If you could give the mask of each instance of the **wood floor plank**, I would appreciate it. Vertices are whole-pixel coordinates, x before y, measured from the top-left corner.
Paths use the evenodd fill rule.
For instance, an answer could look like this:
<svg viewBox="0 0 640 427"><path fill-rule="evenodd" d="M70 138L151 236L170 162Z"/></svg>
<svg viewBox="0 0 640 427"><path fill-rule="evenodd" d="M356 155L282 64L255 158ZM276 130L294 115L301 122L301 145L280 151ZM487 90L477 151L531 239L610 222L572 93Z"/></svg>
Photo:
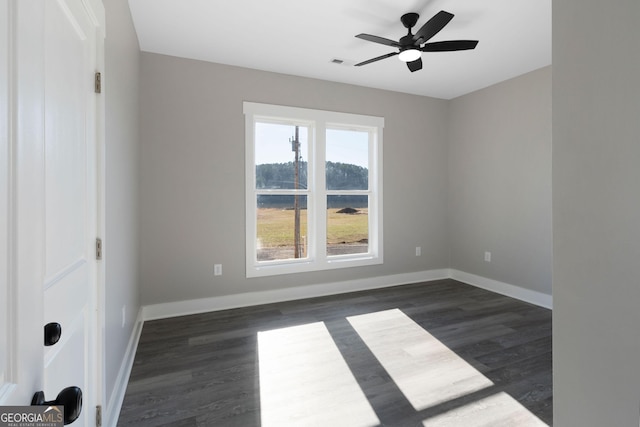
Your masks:
<svg viewBox="0 0 640 427"><path fill-rule="evenodd" d="M485 421L493 425L552 425L551 311L451 280L439 281L208 313L146 322L143 329L118 424L123 427L262 426L258 333L317 323L324 325L341 357L377 418L378 426L473 426ZM420 327L456 358L485 379L486 387L472 390L417 409L411 404L389 372L394 372L394 356L380 361L346 318L396 309L416 324L418 338ZM415 390L433 396L437 395L436 385L443 387L442 375L452 368L452 380L456 370L439 358L433 376L425 375L423 368L405 364L400 374L421 379ZM306 393L301 381L287 379L288 394ZM331 387L331 373L327 371L325 389ZM333 420L331 427L350 424ZM418 348L409 344L405 347L411 352ZM313 424L313 417L306 420L305 425ZM487 408L493 408L498 411L492 415ZM287 406L279 408L286 414Z"/></svg>

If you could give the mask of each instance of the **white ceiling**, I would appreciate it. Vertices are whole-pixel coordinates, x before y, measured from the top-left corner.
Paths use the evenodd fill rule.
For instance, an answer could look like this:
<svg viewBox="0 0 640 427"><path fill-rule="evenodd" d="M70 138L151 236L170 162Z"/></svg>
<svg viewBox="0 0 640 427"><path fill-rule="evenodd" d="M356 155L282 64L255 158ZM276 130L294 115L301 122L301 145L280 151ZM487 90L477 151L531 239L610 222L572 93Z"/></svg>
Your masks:
<svg viewBox="0 0 640 427"><path fill-rule="evenodd" d="M133 19L141 49L145 51L269 71L446 99L450 99L551 64L551 0L234 0L129 0ZM400 22L400 16L408 11L421 14L414 32L441 9L456 15L452 21L430 41L465 39L480 40L475 50L467 51L423 53L423 69L412 74L396 56L361 67L352 64L395 51L389 47L355 38L355 34L366 33L397 40L407 32ZM342 66L332 63L333 58L344 60Z"/></svg>

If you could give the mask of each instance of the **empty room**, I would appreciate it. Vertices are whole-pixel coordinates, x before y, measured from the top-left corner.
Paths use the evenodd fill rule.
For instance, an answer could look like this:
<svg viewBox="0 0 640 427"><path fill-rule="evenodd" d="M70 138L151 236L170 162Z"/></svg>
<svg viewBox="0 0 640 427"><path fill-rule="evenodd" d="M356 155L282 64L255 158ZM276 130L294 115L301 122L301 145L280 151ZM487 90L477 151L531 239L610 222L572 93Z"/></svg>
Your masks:
<svg viewBox="0 0 640 427"><path fill-rule="evenodd" d="M0 191L0 308L6 319L0 331L0 408L64 406L64 422L75 425L138 426L636 426L640 421L639 275L634 268L640 258L640 202L637 196L640 152L640 53L633 42L639 38L640 5L630 2L500 0L480 5L459 0L314 2L99 0L0 0L2 13Z"/></svg>

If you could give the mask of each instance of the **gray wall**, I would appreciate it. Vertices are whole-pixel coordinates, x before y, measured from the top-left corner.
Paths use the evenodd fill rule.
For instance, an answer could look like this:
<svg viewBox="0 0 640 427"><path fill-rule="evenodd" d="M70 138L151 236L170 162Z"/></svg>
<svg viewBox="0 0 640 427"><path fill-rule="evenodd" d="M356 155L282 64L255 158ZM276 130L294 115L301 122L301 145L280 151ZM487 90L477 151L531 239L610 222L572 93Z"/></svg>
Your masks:
<svg viewBox="0 0 640 427"><path fill-rule="evenodd" d="M640 277L638 270L640 258L640 51L637 44L640 39L640 2L633 0L606 2L591 0L565 0L553 2L553 232L554 268L554 425L560 427L638 426L640 394Z"/></svg>
<svg viewBox="0 0 640 427"><path fill-rule="evenodd" d="M105 282L105 326L106 358L105 362L106 392L104 404L108 403L114 390L114 386L139 309L138 238L138 136L139 118L138 89L140 54L137 39L130 16L127 0L105 0L107 35L105 42L105 68L104 72L106 145L105 161L106 187L106 209L104 245ZM126 309L126 324L122 326L122 307Z"/></svg>
<svg viewBox="0 0 640 427"><path fill-rule="evenodd" d="M547 67L450 101L448 118L449 166L448 206L451 268L551 295L552 243L551 194L551 67ZM491 252L491 262L484 262L484 251Z"/></svg>
<svg viewBox="0 0 640 427"><path fill-rule="evenodd" d="M321 81L159 55L143 52L141 64L142 79L141 84L141 264L142 304L149 304L227 295L443 268L448 267L448 240L446 222L446 121L447 101ZM384 142L384 265L322 272L249 279L245 279L244 150L244 130L243 101L250 101L371 115L385 117ZM213 263L223 263L223 276L213 277ZM422 246L422 257L415 257L415 246Z"/></svg>

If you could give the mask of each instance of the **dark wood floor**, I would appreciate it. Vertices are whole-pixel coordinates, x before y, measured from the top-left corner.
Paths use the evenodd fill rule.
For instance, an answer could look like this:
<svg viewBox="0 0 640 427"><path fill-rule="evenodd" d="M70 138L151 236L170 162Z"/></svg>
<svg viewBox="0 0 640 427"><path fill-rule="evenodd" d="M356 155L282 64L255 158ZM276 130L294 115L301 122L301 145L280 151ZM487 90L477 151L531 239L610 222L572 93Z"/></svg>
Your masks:
<svg viewBox="0 0 640 427"><path fill-rule="evenodd" d="M261 426L260 390L257 354L257 332L317 322L323 322L382 426L469 425L446 419L441 423L428 420L439 420L443 414L454 413L492 396L504 395L514 399L546 425L552 425L552 368L551 311L451 280L441 281L224 311L145 322L119 420L118 426ZM398 309L488 379L493 385L417 411L363 340L347 321L347 317L390 310ZM514 420L502 419L485 425L523 425Z"/></svg>

